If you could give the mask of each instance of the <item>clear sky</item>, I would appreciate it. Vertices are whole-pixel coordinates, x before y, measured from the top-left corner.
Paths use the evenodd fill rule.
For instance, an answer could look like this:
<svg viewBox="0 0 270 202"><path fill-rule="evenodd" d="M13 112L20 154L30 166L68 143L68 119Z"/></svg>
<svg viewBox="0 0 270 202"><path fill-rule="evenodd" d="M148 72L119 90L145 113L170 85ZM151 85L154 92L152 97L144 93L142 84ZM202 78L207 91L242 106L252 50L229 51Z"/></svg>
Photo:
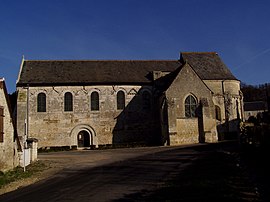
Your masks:
<svg viewBox="0 0 270 202"><path fill-rule="evenodd" d="M270 0L251 1L245 0L0 0L0 77L5 77L9 93L14 92L23 54L27 60L51 60L66 59L70 60L83 59L91 60L98 59L107 59L126 60L140 59L144 60L153 59L179 59L179 52L217 52L236 77L243 82L254 85L270 82L270 59Z"/></svg>

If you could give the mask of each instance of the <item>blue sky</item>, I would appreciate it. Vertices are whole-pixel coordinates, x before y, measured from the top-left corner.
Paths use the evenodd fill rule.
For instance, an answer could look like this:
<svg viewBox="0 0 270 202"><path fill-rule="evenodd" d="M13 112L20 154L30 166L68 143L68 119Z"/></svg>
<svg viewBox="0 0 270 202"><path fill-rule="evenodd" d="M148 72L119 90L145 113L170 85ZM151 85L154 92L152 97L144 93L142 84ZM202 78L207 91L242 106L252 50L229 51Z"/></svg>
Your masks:
<svg viewBox="0 0 270 202"><path fill-rule="evenodd" d="M0 77L5 77L9 93L14 91L22 57L29 60L86 59L114 59L118 60L141 59L179 59L179 52L217 52L236 77L243 82L254 85L269 82L270 35L270 1L266 0L255 1L235 0L109 0L0 0Z"/></svg>

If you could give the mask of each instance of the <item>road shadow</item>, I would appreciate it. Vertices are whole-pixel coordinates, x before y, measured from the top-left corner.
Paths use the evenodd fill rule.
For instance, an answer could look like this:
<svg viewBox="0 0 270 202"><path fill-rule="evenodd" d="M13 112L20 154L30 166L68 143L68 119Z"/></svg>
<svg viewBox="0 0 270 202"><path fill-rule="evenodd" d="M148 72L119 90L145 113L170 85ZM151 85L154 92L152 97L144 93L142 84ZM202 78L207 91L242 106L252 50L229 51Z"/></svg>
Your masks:
<svg viewBox="0 0 270 202"><path fill-rule="evenodd" d="M263 188L258 189L259 186L252 176L253 173L247 172L246 163L242 161L240 148L237 142L230 142L225 144L210 144L207 146L201 146L194 148L194 149L203 153L196 160L184 170L176 174L174 178L167 181L161 186L157 186L157 188L153 190L142 190L136 193L128 194L124 197L120 199L114 200L114 202L135 201L199 201L197 202L206 201L222 201L226 202L231 201L269 201Z"/></svg>

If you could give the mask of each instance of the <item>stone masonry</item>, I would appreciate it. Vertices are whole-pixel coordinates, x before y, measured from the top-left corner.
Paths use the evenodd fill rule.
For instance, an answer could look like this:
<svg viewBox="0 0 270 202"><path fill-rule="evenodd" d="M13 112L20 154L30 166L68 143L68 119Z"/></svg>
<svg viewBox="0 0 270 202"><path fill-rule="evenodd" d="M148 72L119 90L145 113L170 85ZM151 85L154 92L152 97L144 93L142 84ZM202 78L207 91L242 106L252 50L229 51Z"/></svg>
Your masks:
<svg viewBox="0 0 270 202"><path fill-rule="evenodd" d="M240 81L235 78L220 58L217 53L181 53L180 60L142 61L29 61L23 59L17 83L17 126L19 135L23 136L26 132L27 137L37 139L39 148L43 147L97 147L101 145L133 144L146 145L170 145L187 144L203 142L216 142L232 135L237 135L239 121L243 116L243 99L240 89ZM37 110L39 104L38 97L41 93L45 96L46 110L41 112ZM67 92L72 98L72 109L65 112L65 96ZM98 110L91 110L91 96L94 92L98 98ZM119 91L123 96L124 108L119 109L117 98Z"/></svg>

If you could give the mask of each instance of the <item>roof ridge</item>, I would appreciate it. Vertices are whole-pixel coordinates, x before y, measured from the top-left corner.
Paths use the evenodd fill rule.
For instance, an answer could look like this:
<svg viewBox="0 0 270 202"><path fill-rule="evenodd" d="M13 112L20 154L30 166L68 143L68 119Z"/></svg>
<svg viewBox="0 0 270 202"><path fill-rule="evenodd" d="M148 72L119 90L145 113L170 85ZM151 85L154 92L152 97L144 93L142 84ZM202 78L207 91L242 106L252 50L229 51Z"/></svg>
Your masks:
<svg viewBox="0 0 270 202"><path fill-rule="evenodd" d="M218 53L216 52L181 52L181 54L214 54L218 55Z"/></svg>
<svg viewBox="0 0 270 202"><path fill-rule="evenodd" d="M180 60L176 59L163 59L165 60L159 59L143 60L112 60L108 59L107 61L107 59L103 60L102 59L98 60L99 59L89 60L85 59L79 60L80 59L76 60L69 60L61 59L59 60L25 60L23 61L30 62L37 62L35 61L42 62L51 62L55 61L60 62L85 62L83 61L87 62L89 61L90 62L138 62L136 61L141 62L160 62L158 61L162 62L169 61L175 62Z"/></svg>

